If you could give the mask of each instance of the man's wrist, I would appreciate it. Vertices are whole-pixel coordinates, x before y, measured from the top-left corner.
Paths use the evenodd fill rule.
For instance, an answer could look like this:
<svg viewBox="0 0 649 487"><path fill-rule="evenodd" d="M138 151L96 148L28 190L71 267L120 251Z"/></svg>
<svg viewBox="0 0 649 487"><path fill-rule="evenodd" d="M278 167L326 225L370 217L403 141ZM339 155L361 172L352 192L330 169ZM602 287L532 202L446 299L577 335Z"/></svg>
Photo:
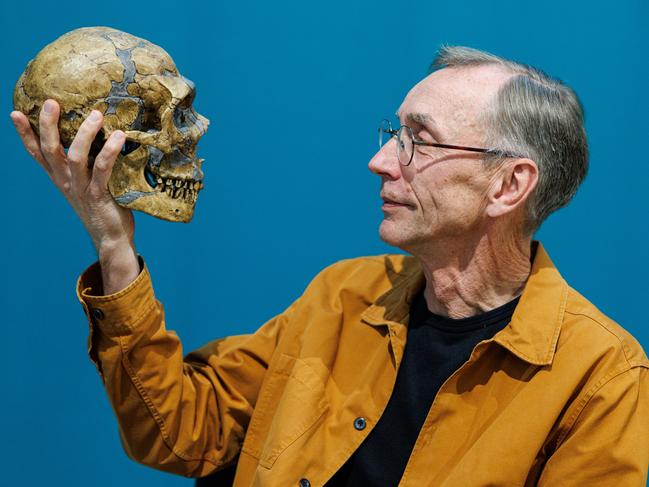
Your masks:
<svg viewBox="0 0 649 487"><path fill-rule="evenodd" d="M140 266L136 250L132 242L114 242L110 243L106 243L99 247L98 252L99 262L101 269L104 295L112 294L121 290L130 284L140 274Z"/></svg>

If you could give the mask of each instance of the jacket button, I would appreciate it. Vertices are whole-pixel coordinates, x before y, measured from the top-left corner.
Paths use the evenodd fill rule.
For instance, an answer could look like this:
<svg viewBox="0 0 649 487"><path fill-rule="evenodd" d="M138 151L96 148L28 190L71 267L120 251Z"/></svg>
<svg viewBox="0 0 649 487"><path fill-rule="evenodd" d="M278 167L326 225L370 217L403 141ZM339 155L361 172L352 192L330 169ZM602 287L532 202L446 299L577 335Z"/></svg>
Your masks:
<svg viewBox="0 0 649 487"><path fill-rule="evenodd" d="M299 486L302 487L310 487L310 485L311 485L309 480L305 478L302 478L299 482Z"/></svg>
<svg viewBox="0 0 649 487"><path fill-rule="evenodd" d="M102 310L98 308L94 308L93 310L92 308L92 314L94 318L99 320L103 320L105 316Z"/></svg>
<svg viewBox="0 0 649 487"><path fill-rule="evenodd" d="M354 428L360 431L366 428L366 422L365 418L361 417L359 417L354 420Z"/></svg>

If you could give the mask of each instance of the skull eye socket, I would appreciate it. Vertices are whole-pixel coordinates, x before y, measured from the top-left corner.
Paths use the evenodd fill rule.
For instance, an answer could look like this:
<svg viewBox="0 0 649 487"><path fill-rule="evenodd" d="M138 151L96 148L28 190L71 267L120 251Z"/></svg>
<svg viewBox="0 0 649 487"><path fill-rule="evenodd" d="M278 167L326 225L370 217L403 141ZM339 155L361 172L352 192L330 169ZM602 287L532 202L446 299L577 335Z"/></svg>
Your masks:
<svg viewBox="0 0 649 487"><path fill-rule="evenodd" d="M131 153L136 150L140 147L140 144L129 140L127 140L123 146L121 151L121 155L125 156Z"/></svg>
<svg viewBox="0 0 649 487"><path fill-rule="evenodd" d="M174 110L173 119L174 124L179 130L183 131L187 131L189 127L197 123L197 115L192 106L185 107L184 105L180 105Z"/></svg>
<svg viewBox="0 0 649 487"><path fill-rule="evenodd" d="M196 95L195 89L192 89L178 104L175 109L173 117L175 126L181 129L185 129L187 125L195 123L197 117L192 105Z"/></svg>
<svg viewBox="0 0 649 487"><path fill-rule="evenodd" d="M195 99L196 95L196 91L195 88L194 88L186 95L178 105L184 108L191 108Z"/></svg>

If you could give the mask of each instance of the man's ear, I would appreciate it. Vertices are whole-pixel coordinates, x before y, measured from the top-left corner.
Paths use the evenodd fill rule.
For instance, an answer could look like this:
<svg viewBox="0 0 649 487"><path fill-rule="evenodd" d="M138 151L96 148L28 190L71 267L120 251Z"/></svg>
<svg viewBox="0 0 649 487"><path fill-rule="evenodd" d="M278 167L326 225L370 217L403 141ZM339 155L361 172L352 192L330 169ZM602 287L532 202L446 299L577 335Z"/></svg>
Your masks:
<svg viewBox="0 0 649 487"><path fill-rule="evenodd" d="M538 182L538 168L534 160L523 158L508 161L495 171L491 183L488 196L488 203L486 209L487 215L494 218L512 212L523 205L531 195Z"/></svg>

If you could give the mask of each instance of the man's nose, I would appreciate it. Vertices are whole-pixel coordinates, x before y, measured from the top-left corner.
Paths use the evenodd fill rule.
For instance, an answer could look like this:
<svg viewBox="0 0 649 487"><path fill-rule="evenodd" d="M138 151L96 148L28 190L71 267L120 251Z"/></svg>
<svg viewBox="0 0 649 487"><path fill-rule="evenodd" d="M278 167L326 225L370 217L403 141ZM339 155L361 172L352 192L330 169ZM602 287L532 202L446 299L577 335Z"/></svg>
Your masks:
<svg viewBox="0 0 649 487"><path fill-rule="evenodd" d="M381 176L386 176L393 180L399 178L401 173L401 168L397 157L395 144L397 143L394 139L390 139L387 143L382 146L379 150L372 158L368 164L369 170L375 174Z"/></svg>

